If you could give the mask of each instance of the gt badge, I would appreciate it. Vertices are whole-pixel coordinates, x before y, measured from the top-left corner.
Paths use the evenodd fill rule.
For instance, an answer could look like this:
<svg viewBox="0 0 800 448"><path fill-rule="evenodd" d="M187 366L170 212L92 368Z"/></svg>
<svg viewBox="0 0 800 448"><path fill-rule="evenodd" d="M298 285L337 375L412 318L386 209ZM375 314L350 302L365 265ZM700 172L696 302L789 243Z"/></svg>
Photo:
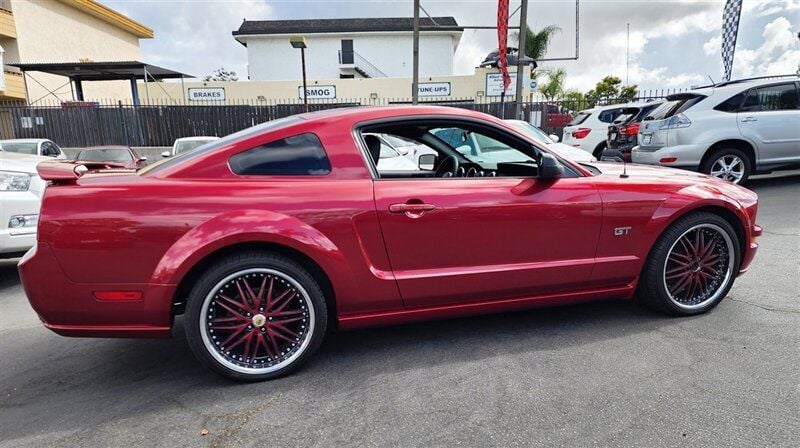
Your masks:
<svg viewBox="0 0 800 448"><path fill-rule="evenodd" d="M631 229L630 225L626 227L619 227L614 229L614 235L616 236L629 235Z"/></svg>

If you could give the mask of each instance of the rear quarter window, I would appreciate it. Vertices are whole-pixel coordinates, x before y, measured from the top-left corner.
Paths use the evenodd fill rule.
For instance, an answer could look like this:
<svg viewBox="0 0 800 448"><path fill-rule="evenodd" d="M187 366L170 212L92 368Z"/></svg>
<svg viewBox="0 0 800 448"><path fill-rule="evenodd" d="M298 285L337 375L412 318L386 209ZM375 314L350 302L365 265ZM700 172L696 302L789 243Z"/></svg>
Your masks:
<svg viewBox="0 0 800 448"><path fill-rule="evenodd" d="M234 173L240 175L327 175L331 169L330 163L323 147L317 136L311 133L305 133L278 140L241 152L230 157L229 164Z"/></svg>
<svg viewBox="0 0 800 448"><path fill-rule="evenodd" d="M598 114L598 120L604 123L612 123L622 112L622 108L616 108L618 109L613 109L602 111Z"/></svg>
<svg viewBox="0 0 800 448"><path fill-rule="evenodd" d="M589 113L581 112L571 120L568 126L573 126L582 124L590 115L591 117L591 113Z"/></svg>

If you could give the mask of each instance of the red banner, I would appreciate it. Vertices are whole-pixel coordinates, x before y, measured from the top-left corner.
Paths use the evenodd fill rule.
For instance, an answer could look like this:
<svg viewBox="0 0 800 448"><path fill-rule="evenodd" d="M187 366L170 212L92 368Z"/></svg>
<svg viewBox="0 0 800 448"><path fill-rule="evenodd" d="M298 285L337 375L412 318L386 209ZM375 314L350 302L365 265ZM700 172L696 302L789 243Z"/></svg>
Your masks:
<svg viewBox="0 0 800 448"><path fill-rule="evenodd" d="M503 94L506 91L511 83L511 78L508 71L507 50L508 29L509 11L509 0L498 0L497 19L498 46L499 52L499 63L498 65L502 73L504 87Z"/></svg>

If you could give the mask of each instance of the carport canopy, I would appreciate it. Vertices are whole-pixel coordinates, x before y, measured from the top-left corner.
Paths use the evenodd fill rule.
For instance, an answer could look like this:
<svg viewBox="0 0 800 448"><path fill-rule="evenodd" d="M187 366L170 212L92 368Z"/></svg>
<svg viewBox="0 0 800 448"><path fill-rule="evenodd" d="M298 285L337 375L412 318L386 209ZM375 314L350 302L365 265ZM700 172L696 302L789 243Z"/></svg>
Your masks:
<svg viewBox="0 0 800 448"><path fill-rule="evenodd" d="M102 81L129 80L131 84L131 91L134 105L140 104L136 81L144 79L146 88L148 82L169 79L177 79L192 78L194 76L138 61L121 61L117 62L69 62L47 63L26 63L6 64L20 68L24 75L30 71L41 72L66 77L74 84L73 99L77 101L84 101L82 81Z"/></svg>

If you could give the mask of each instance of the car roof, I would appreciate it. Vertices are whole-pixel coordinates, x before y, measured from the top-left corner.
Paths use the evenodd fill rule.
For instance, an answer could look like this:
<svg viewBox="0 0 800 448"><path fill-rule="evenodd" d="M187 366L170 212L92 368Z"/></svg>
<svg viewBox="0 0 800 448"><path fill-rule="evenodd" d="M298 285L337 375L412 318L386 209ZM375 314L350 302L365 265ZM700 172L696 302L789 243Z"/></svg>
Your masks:
<svg viewBox="0 0 800 448"><path fill-rule="evenodd" d="M796 82L800 81L800 76L785 76L781 77L767 77L754 79L738 80L700 87L691 90L685 93L696 93L706 95L706 96L727 94L733 92L740 92L753 87L776 84Z"/></svg>
<svg viewBox="0 0 800 448"><path fill-rule="evenodd" d="M50 141L49 139L37 138L25 138L21 139L10 139L0 140L0 144L5 143L37 143L46 141Z"/></svg>
<svg viewBox="0 0 800 448"><path fill-rule="evenodd" d="M97 146L82 148L81 151L88 150L96 150L115 149L119 149L130 150L130 147L129 147L122 145L99 145L101 146Z"/></svg>
<svg viewBox="0 0 800 448"><path fill-rule="evenodd" d="M185 137L176 139L175 142L189 141L196 140L215 140L220 138L221 137L211 136L193 136L189 137Z"/></svg>

